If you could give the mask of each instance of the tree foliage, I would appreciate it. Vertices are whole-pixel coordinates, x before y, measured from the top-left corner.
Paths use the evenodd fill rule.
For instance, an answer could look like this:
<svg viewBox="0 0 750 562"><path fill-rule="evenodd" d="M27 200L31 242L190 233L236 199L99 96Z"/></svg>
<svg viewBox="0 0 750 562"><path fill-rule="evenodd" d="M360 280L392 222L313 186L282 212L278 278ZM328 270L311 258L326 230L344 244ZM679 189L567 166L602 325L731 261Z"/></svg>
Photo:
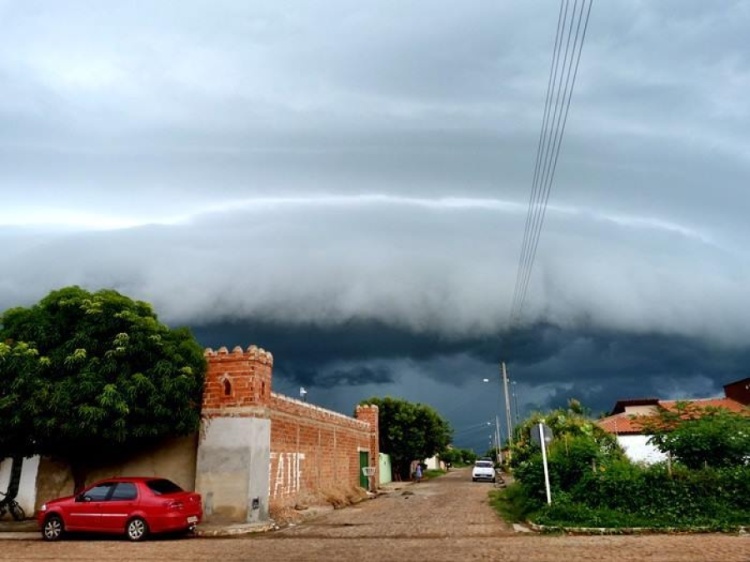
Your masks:
<svg viewBox="0 0 750 562"><path fill-rule="evenodd" d="M445 450L452 438L452 430L449 423L445 420L432 408L426 405L389 397L383 398L374 397L361 401L360 405L373 404L379 407L379 446L381 451L390 455L394 472L403 479L408 479L411 461L425 459Z"/></svg>
<svg viewBox="0 0 750 562"><path fill-rule="evenodd" d="M97 464L155 442L167 436L190 434L199 427L202 388L206 365L201 348L187 329L171 329L161 323L148 303L130 299L113 290L102 290L92 293L78 287L68 287L51 293L34 306L7 310L0 319L0 386L0 453L42 454L67 459L74 467Z"/></svg>
<svg viewBox="0 0 750 562"><path fill-rule="evenodd" d="M728 467L744 465L750 461L750 409L743 412L732 412L724 408L703 407L693 402L678 402L673 409L661 408L655 416L638 418L644 431L651 434L649 441L665 454L669 454L673 459L691 469L697 469L707 467Z"/></svg>
<svg viewBox="0 0 750 562"><path fill-rule="evenodd" d="M477 458L477 454L472 450L459 448L449 447L439 453L440 459L445 462L453 466L466 465L473 464Z"/></svg>
<svg viewBox="0 0 750 562"><path fill-rule="evenodd" d="M531 437L541 421L552 429L554 437L547 450L550 485L554 495L562 491L569 491L588 474L605 465L625 460L624 453L614 437L603 430L592 420L585 415L586 409L582 407L578 401L571 400L569 407L557 409L546 413L535 413L516 428L515 441L511 450L511 464L515 476L521 483L528 497L540 505L545 499L545 490L541 450Z"/></svg>
<svg viewBox="0 0 750 562"><path fill-rule="evenodd" d="M592 444L589 448L595 455L613 456L621 458L624 454L615 437L605 431L586 415L586 410L576 399L571 399L568 408L560 408L546 413L536 412L515 428L513 445L511 449L511 466L516 467L528 460L538 452L540 448L533 442L531 435L541 421L550 427L554 436L553 444L558 443L565 447L567 443L569 453L571 441L578 438L588 441ZM578 449L587 448L582 445Z"/></svg>

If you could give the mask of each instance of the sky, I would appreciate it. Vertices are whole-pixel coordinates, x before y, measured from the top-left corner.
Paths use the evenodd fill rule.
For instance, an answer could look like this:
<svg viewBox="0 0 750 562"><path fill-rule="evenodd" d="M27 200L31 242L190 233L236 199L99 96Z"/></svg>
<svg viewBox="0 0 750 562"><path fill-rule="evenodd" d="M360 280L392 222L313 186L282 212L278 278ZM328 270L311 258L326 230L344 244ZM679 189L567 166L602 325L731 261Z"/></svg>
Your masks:
<svg viewBox="0 0 750 562"><path fill-rule="evenodd" d="M362 398L388 395L431 405L452 423L457 445L481 450L490 444L488 424L504 413L499 371L504 360L510 377L512 419L579 399L595 414L610 410L618 398L690 398L722 395L722 385L748 376L750 360L750 221L745 217L750 209L750 53L747 49L750 3L734 2L608 0L594 3L522 320L509 324L560 4L556 2L378 0L133 2L0 0L0 272L0 310L33 304L52 290L73 284L92 290L112 288L153 305L161 320L173 326L188 325L205 347L258 345L274 353L274 390L295 397L304 385L308 401L348 414Z"/></svg>

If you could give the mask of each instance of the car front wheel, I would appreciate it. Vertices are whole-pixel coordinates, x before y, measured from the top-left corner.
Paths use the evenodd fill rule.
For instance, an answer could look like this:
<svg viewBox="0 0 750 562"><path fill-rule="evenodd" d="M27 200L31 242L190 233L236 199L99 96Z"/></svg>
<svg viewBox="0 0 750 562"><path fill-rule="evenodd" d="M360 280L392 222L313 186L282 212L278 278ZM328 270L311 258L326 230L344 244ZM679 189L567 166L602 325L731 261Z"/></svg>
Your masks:
<svg viewBox="0 0 750 562"><path fill-rule="evenodd" d="M148 535L148 527L146 522L142 518L136 517L129 521L126 527L126 534L128 539L132 541L141 541Z"/></svg>
<svg viewBox="0 0 750 562"><path fill-rule="evenodd" d="M42 535L45 541L56 541L62 538L64 531L64 525L62 519L57 515L49 515L44 521L42 529Z"/></svg>

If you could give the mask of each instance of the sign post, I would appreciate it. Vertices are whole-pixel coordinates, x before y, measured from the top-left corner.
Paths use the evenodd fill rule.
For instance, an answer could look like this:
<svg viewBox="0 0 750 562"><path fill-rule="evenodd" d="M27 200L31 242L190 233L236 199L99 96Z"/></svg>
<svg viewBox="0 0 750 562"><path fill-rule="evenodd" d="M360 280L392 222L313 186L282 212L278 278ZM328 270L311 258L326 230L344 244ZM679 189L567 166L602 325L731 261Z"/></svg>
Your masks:
<svg viewBox="0 0 750 562"><path fill-rule="evenodd" d="M544 473L546 496L548 504L551 504L551 493L546 448L548 443L552 442L553 436L551 428L542 422L540 422L537 427L537 431L531 431L531 439L541 447Z"/></svg>

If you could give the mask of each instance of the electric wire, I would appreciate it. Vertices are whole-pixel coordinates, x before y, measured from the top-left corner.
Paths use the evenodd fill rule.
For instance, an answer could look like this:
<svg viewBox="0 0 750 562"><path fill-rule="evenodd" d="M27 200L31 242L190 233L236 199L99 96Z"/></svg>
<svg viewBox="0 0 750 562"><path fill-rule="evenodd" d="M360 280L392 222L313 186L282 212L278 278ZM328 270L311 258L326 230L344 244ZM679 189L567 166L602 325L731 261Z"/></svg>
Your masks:
<svg viewBox="0 0 750 562"><path fill-rule="evenodd" d="M558 115L558 124L553 142L552 156L547 162L548 166L543 176L544 188L543 186L544 199L539 212L537 233L535 237L530 260L531 265L527 272L524 286L521 295L521 300L519 304L519 314L523 308L527 294L531 271L536 255L542 226L545 216L552 184L556 169L563 137L567 121L572 95L573 84L577 75L583 44L588 23L588 16L591 6L590 2L582 34L581 29L583 10L585 6L585 0L581 5L581 11L578 17L574 42L574 47L571 53L570 64L567 68L567 73L563 96L564 109ZM580 33L581 43L576 55L576 46ZM571 82L571 71L573 67L573 59L575 55L576 61ZM571 29L573 22L571 18Z"/></svg>
<svg viewBox="0 0 750 562"><path fill-rule="evenodd" d="M532 230L530 226L537 196L539 171L541 167L542 157L546 143L546 134L553 89L554 76L558 61L558 53L564 22L563 10L565 3L561 1L556 35L547 86L542 124L539 136L534 173L530 194L521 252L519 257L518 272L514 289L511 312L511 323L514 316L515 306L518 299L520 283L527 259L527 252L529 245L529 236Z"/></svg>
<svg viewBox="0 0 750 562"><path fill-rule="evenodd" d="M582 0L578 10L579 0L574 0L573 9L569 10L570 0L561 0L556 37L550 69L546 99L527 214L513 297L510 310L509 329L519 323L526 300L541 233L567 121L571 101L589 21L593 0ZM565 43L564 54L562 47Z"/></svg>

